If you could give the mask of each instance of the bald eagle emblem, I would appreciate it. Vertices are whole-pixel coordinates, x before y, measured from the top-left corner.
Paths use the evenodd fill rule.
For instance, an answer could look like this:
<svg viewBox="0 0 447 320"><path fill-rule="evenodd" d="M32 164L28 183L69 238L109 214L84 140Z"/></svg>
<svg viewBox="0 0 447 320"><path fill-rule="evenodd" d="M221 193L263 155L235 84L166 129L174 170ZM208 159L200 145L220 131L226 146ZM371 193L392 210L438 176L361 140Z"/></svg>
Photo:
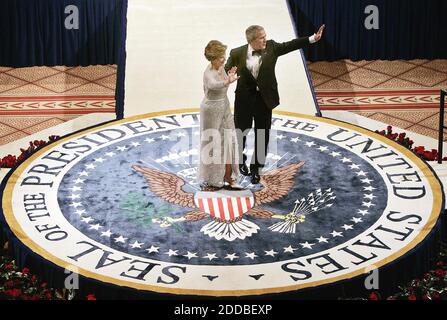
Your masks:
<svg viewBox="0 0 447 320"><path fill-rule="evenodd" d="M204 225L200 231L209 236L218 240L232 241L236 239L244 239L258 232L259 228L255 223L244 219L244 215L262 219L278 219L283 220L268 228L272 231L284 233L295 233L296 224L301 223L306 215L315 211L315 199L313 195L295 202L295 209L286 215L277 214L257 206L279 200L286 195L294 184L295 176L299 169L304 165L303 161L274 169L261 176L261 183L264 187L260 190L255 192L248 190L229 190L186 192L182 189L186 181L174 174L134 164L131 168L144 176L152 193L169 203L193 209L180 218L166 217L154 221L164 227L183 221L189 221L193 222L210 218L212 221ZM323 194L319 188L316 193L317 199L317 207L335 198L328 188Z"/></svg>

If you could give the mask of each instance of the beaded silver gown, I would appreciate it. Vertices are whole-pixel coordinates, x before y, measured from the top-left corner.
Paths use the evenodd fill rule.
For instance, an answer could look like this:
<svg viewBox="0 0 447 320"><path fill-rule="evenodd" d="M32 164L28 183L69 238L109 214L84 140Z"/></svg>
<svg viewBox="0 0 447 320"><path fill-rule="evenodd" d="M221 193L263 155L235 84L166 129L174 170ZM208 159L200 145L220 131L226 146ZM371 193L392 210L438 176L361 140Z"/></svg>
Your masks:
<svg viewBox="0 0 447 320"><path fill-rule="evenodd" d="M200 106L200 148L198 178L199 184L202 186L222 187L224 183L225 167L227 163L232 165L232 178L235 182L239 174L237 154L237 144L234 121L230 108L229 100L227 96L228 87L225 83L228 76L225 71L223 66L218 70L214 69L210 64L204 72L203 79L203 83L204 97Z"/></svg>

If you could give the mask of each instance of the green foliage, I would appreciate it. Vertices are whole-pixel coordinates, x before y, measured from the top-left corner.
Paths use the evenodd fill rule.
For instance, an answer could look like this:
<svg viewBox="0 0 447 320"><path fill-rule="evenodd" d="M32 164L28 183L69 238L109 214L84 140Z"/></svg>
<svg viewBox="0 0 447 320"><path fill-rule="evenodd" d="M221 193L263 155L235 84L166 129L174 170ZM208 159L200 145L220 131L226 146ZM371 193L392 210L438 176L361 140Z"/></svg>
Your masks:
<svg viewBox="0 0 447 320"><path fill-rule="evenodd" d="M120 204L120 208L125 215L130 219L128 220L134 221L137 225L146 227L154 225L153 219L157 219L162 220L169 216L172 211L172 207L168 205L155 206L155 204L149 201L146 195L136 192L130 192L125 196L124 196ZM179 224L175 223L171 227L178 232L183 232L183 228Z"/></svg>

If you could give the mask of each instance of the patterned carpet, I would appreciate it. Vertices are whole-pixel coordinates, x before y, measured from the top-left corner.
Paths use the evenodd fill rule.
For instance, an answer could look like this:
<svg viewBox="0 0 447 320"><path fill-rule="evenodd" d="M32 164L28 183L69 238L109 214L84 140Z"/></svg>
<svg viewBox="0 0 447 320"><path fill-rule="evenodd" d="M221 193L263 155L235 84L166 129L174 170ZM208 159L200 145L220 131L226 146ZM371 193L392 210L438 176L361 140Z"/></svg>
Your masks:
<svg viewBox="0 0 447 320"><path fill-rule="evenodd" d="M348 110L369 118L437 139L438 135L439 115L439 89L447 89L447 60L431 60L387 61L378 60L374 61L362 61L354 62L347 59L333 62L317 62L308 64L317 97L321 110Z"/></svg>
<svg viewBox="0 0 447 320"><path fill-rule="evenodd" d="M26 136L88 113L99 112L115 113L115 100L116 68L115 64L106 66L70 67L59 66L53 67L44 67L14 68L0 67L0 146Z"/></svg>

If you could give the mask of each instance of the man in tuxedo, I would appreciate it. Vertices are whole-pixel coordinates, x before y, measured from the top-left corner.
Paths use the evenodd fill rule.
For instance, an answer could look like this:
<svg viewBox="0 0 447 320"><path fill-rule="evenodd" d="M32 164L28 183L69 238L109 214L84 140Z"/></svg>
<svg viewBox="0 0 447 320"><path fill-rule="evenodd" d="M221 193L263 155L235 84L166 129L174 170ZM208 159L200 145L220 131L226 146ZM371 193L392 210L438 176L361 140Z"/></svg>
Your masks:
<svg viewBox="0 0 447 320"><path fill-rule="evenodd" d="M260 180L259 171L265 164L272 117L272 110L279 105L279 97L275 72L275 67L278 57L320 40L324 29L324 24L320 27L317 33L309 37L303 37L282 43L278 43L272 40L266 40L266 34L264 28L256 24L247 28L246 33L247 44L231 50L228 60L225 67L227 71L236 65L239 77L235 93L234 114L235 126L238 131L239 150L242 154L243 161L239 166L241 173L247 176L251 175L251 182L256 185ZM246 135L252 127L253 118L255 123L255 149L252 158L249 171L246 164L247 156L244 151L246 144Z"/></svg>

